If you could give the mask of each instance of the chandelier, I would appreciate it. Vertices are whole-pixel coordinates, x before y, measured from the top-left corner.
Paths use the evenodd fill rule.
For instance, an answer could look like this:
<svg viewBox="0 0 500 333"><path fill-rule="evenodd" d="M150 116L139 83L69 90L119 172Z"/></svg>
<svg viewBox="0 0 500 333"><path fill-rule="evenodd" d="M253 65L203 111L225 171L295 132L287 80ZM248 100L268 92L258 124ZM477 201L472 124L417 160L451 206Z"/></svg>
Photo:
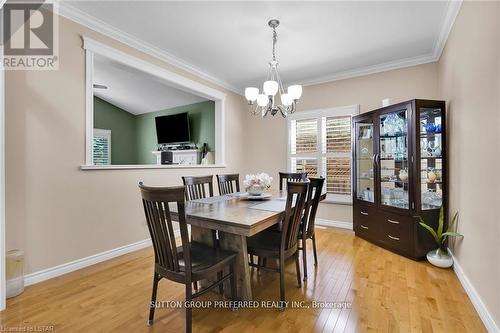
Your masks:
<svg viewBox="0 0 500 333"><path fill-rule="evenodd" d="M268 73L267 78L263 85L263 91L261 94L258 88L254 87L247 87L245 90L245 96L250 106L257 104L252 112L254 115L261 114L264 118L270 113L273 117L279 112L284 118L290 113L294 113L296 109L297 100L302 96L302 85L293 85L289 86L286 92L284 88L277 68L278 64L275 53L277 38L277 34L276 29L280 23L278 19L273 19L268 22L268 24L273 30L273 38L272 59L269 63L270 67ZM275 98L278 92L279 92L281 104L275 103Z"/></svg>

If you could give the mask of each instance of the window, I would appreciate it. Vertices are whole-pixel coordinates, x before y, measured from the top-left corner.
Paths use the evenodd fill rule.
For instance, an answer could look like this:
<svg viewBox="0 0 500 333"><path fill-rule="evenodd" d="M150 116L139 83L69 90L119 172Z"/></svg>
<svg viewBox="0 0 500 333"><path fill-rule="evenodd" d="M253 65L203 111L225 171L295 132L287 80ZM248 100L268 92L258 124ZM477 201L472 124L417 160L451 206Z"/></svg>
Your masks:
<svg viewBox="0 0 500 333"><path fill-rule="evenodd" d="M94 129L93 136L93 159L94 165L111 165L111 130L101 129Z"/></svg>
<svg viewBox="0 0 500 333"><path fill-rule="evenodd" d="M288 120L289 137L288 162L290 172L308 172L309 176L317 177L321 176L326 178L327 201L346 203L351 203L351 117L358 113L358 106L353 106L324 110L299 112L291 115Z"/></svg>

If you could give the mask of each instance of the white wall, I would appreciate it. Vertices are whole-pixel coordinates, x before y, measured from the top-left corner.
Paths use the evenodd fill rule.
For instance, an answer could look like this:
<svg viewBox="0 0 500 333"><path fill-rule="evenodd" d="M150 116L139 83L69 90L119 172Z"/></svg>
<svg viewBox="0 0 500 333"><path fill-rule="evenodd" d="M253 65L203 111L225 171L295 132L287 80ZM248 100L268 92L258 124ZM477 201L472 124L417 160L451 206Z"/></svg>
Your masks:
<svg viewBox="0 0 500 333"><path fill-rule="evenodd" d="M476 297L485 306L478 308L479 313L486 316L488 311L491 319L485 321L488 327L488 322L496 321L497 330L500 325L500 216L498 211L500 204L500 179L499 175L500 153L500 2L464 2L447 42L438 66L438 76L440 96L446 100L448 106L449 198L450 214L459 211L458 230L466 237L453 243L453 251L462 270L477 293Z"/></svg>

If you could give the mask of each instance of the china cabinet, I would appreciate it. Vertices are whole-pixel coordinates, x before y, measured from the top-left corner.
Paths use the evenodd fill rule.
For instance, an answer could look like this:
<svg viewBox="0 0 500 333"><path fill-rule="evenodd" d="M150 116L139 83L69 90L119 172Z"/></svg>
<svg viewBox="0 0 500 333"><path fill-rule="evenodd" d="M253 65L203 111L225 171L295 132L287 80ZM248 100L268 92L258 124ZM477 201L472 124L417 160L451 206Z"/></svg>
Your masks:
<svg viewBox="0 0 500 333"><path fill-rule="evenodd" d="M438 101L417 99L389 106L353 117L353 224L356 235L397 253L415 259L424 258L426 253L435 247L435 243L429 234L419 226L416 216L421 216L427 222L436 226L438 222L440 206L447 202L445 101Z"/></svg>

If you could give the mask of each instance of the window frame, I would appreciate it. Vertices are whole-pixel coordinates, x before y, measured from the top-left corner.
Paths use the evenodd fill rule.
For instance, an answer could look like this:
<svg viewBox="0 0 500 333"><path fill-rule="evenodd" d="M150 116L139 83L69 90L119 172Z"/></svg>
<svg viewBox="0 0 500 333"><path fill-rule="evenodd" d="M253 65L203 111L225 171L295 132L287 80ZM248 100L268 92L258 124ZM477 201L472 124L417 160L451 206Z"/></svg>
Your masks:
<svg viewBox="0 0 500 333"><path fill-rule="evenodd" d="M287 170L291 172L292 163L291 162L292 158L316 158L318 171L318 174L322 175L326 175L326 171L323 164L326 164L326 158L334 156L333 153L322 152L323 137L326 137L326 133L323 133L322 120L323 117L341 117L350 116L352 117L359 114L359 104L331 108L302 111L291 114L287 117ZM303 120L307 119L317 119L318 132L317 151L314 153L306 153L292 154L292 139L291 135L292 131L292 121ZM326 199L322 202L328 203L352 205L352 185L351 187L351 194L345 195L327 193ZM353 176L352 163L352 145L351 148L351 153L338 153L344 157L348 157L351 162L351 181ZM351 138L352 136L352 120L351 122ZM324 192L326 192L326 185L324 188ZM323 163L323 158L325 158L325 163Z"/></svg>

